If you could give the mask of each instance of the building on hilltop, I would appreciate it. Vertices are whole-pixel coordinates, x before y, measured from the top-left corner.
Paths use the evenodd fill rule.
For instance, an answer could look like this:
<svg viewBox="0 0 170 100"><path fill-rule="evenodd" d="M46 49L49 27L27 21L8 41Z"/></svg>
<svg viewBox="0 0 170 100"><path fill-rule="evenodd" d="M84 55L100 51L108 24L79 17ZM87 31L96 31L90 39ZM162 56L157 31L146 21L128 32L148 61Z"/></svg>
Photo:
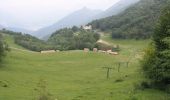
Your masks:
<svg viewBox="0 0 170 100"><path fill-rule="evenodd" d="M88 26L82 26L82 29L87 30L92 30L92 26L90 25Z"/></svg>

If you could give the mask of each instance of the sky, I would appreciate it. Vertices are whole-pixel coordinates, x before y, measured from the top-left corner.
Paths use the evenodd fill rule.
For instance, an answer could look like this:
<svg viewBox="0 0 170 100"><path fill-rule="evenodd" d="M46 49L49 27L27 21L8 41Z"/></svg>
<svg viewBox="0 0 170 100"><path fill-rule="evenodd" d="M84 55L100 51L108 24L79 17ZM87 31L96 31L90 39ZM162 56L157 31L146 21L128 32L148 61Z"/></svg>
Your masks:
<svg viewBox="0 0 170 100"><path fill-rule="evenodd" d="M91 8L89 9L94 9L105 10L113 5L120 0L0 0L0 25L2 25L6 27L15 27L22 28L30 30L38 30L38 29L52 24L58 21L69 14L84 7Z"/></svg>

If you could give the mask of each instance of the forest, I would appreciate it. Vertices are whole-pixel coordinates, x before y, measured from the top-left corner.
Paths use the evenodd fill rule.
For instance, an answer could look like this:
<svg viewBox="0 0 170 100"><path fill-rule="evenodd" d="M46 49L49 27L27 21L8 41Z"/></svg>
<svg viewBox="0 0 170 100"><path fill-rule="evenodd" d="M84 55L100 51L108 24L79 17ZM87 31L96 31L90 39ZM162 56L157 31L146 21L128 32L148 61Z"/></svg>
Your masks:
<svg viewBox="0 0 170 100"><path fill-rule="evenodd" d="M141 0L140 2L130 7L123 12L115 16L113 16L97 20L94 21L90 23L89 24L93 26L94 29L98 29L102 31L108 32L112 34L112 38L123 39L146 39L150 38L153 32L155 24L159 17L162 10L167 3L169 1L165 0Z"/></svg>

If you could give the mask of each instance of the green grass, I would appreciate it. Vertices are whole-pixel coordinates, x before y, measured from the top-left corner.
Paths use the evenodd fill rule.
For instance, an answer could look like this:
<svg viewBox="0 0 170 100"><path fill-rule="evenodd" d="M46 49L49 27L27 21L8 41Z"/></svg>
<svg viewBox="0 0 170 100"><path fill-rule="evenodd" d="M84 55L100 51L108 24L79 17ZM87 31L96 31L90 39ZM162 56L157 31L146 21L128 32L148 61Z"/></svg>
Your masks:
<svg viewBox="0 0 170 100"><path fill-rule="evenodd" d="M3 62L0 67L0 100L31 100L37 95L34 90L37 86L40 79L46 80L48 89L51 94L58 100L133 100L133 98L137 98L137 100L167 100L164 98L168 95L166 93L156 90L152 89L140 90L135 90L134 86L144 80L144 78L140 71L139 62L136 56L130 56L134 55L134 52L131 52L131 49L137 50L135 54L140 54L145 47L146 47L150 40L145 41L125 40L127 41L119 40L111 41L107 38L104 38L108 41L115 44L119 44L121 48L121 51L119 55L115 56L99 53L94 53L92 52L86 53L82 51L72 51L49 54L32 53L22 51L12 50L8 54ZM129 57L133 58L128 68L122 65L119 73L117 70L117 66L116 62L121 61L128 61ZM111 67L116 68L110 72L110 79L106 79L106 70L101 67ZM12 38L9 37L7 40L9 44L15 47L23 48L15 44L14 45ZM3 87L2 82L7 84L9 87ZM119 79L124 80L121 82L114 82Z"/></svg>

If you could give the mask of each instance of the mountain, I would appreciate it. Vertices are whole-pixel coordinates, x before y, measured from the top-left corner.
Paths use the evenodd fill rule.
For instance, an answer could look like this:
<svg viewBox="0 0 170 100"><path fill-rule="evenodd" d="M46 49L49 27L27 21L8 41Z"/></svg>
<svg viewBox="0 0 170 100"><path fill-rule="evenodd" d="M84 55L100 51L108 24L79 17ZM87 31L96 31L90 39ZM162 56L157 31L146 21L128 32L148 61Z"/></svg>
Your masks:
<svg viewBox="0 0 170 100"><path fill-rule="evenodd" d="M1 25L0 26L0 30L4 28L11 31L15 32L19 32L27 34L32 34L34 32L32 31L20 28L15 28L17 27L13 28L15 27L5 27Z"/></svg>
<svg viewBox="0 0 170 100"><path fill-rule="evenodd" d="M6 27L7 30L10 30L14 32L19 32L27 34L32 34L34 32L26 29L13 27Z"/></svg>
<svg viewBox="0 0 170 100"><path fill-rule="evenodd" d="M0 30L4 28L4 26L0 25Z"/></svg>
<svg viewBox="0 0 170 100"><path fill-rule="evenodd" d="M78 26L86 24L92 21L93 20L94 20L107 17L114 15L115 15L121 12L133 4L137 3L137 2L141 0L121 0L108 9L104 11L97 10L93 10L86 8L84 8L72 13L59 21L56 23L52 25L41 29L33 33L34 35L35 36L41 38L46 38L50 36L48 35L50 35L57 30L61 29L62 28L76 26Z"/></svg>
<svg viewBox="0 0 170 100"><path fill-rule="evenodd" d="M121 0L119 1L111 7L106 10L97 16L96 16L99 20L99 18L103 18L111 16L116 15L120 13L132 5L140 1L141 0Z"/></svg>
<svg viewBox="0 0 170 100"><path fill-rule="evenodd" d="M57 30L61 29L62 28L76 26L78 26L86 24L91 21L94 20L96 15L102 12L99 10L93 10L86 8L82 8L84 9L81 9L70 14L62 19L56 23L52 25L41 29L33 33L34 35L35 36L40 38L44 38L44 37L49 35L50 34L51 34Z"/></svg>
<svg viewBox="0 0 170 100"><path fill-rule="evenodd" d="M145 38L149 38L153 31L153 30L158 18L159 18L161 10L167 5L168 5L168 1L170 1L170 0L141 0L141 1L130 7L121 13L115 16L113 16L94 21L90 23L94 29L99 29L102 31L112 32L111 33L113 38L124 38L122 39L133 38L138 39Z"/></svg>

